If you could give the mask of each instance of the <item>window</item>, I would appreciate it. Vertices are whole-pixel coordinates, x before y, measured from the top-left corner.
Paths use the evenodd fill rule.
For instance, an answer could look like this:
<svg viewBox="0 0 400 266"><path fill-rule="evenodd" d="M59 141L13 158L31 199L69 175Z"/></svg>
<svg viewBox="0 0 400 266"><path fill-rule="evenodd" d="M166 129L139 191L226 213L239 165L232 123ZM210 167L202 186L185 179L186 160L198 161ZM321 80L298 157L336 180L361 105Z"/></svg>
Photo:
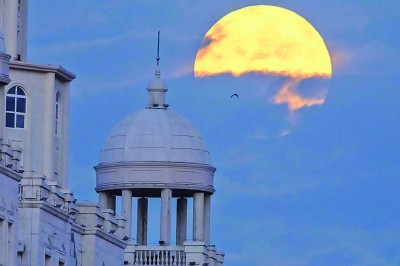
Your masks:
<svg viewBox="0 0 400 266"><path fill-rule="evenodd" d="M0 265L5 265L6 263L5 258L6 260L7 254L7 242L6 244L7 239L7 235L6 235L2 233L6 230L5 229L4 227L6 222L1 218L0 219L0 233L1 231L0 238Z"/></svg>
<svg viewBox="0 0 400 266"><path fill-rule="evenodd" d="M26 95L22 87L18 86L14 86L9 89L6 95L6 127L13 128L25 128L26 103Z"/></svg>
<svg viewBox="0 0 400 266"><path fill-rule="evenodd" d="M45 266L51 266L51 255L47 254L45 254Z"/></svg>
<svg viewBox="0 0 400 266"><path fill-rule="evenodd" d="M60 96L59 92L56 93L55 110L55 135L58 135L59 133L59 117L60 113L59 115L60 110L58 109L60 109L59 102Z"/></svg>
<svg viewBox="0 0 400 266"><path fill-rule="evenodd" d="M8 246L7 252L8 260L8 264L5 265L14 265L13 262L14 246L13 239L14 235L13 230L13 225L12 223L8 223L8 243L7 242Z"/></svg>

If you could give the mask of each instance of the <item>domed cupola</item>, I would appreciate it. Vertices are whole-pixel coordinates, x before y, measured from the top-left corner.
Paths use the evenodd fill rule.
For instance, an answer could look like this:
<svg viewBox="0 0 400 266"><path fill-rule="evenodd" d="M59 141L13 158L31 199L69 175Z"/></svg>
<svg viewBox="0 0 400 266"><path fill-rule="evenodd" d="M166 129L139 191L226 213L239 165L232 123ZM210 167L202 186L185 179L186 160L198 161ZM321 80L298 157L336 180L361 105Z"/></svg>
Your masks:
<svg viewBox="0 0 400 266"><path fill-rule="evenodd" d="M97 191L117 190L131 188L141 195L150 196L158 196L161 189L166 188L174 189L175 195L190 195L196 191L202 191L208 193L214 193L213 176L215 169L211 164L209 152L203 139L197 130L185 119L176 113L169 110L165 101L167 89L157 64L154 79L148 84L149 100L146 108L130 115L117 124L105 142L101 151L99 164L95 168L97 176Z"/></svg>
<svg viewBox="0 0 400 266"><path fill-rule="evenodd" d="M130 115L117 124L106 140L101 151L99 164L95 166L96 174L96 190L99 194L99 207L107 209L111 209L117 212L117 202L121 203L121 214L126 218L125 229L125 239L129 241L125 252L125 260L133 265L149 265L150 261L152 265L173 265L205 265L211 262L216 265L222 265L224 254L216 251L214 246L210 244L211 197L214 192L213 181L215 169L211 164L209 152L201 135L188 121L179 115L169 110L165 101L167 89L161 77L161 73L158 67L159 57L157 54L157 66L154 79L148 85L149 100L146 108ZM160 226L160 234L159 243L161 247L153 247L148 245L149 197L156 203L159 198ZM192 237L188 236L188 202L192 203L193 212L192 227ZM172 221L176 219L175 242L172 238ZM136 239L132 234L133 219L136 219ZM176 215L172 214L172 204L176 205ZM136 198L137 204L133 206L131 200ZM132 207L137 207L134 215ZM153 226L152 231L157 230Z"/></svg>

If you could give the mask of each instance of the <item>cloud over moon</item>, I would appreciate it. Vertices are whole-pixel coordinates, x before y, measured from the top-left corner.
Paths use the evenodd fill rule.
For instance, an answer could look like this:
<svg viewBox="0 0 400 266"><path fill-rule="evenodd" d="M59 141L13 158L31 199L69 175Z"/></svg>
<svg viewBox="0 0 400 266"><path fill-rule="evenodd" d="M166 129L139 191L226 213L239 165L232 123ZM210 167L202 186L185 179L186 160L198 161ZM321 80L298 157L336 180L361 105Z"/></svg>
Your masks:
<svg viewBox="0 0 400 266"><path fill-rule="evenodd" d="M326 92L324 91L318 95L311 97L304 97L296 90L301 80L292 79L287 81L280 90L275 96L273 100L275 104L287 104L290 110L296 110L304 107L308 107L314 105L319 105L325 103L325 96Z"/></svg>
<svg viewBox="0 0 400 266"><path fill-rule="evenodd" d="M214 24L206 34L196 56L194 67L194 73L196 77L201 77L225 74L230 74L236 77L248 73L259 73L284 77L288 79L272 101L277 104L286 104L290 110L296 110L301 108L324 103L325 97L319 94L315 97L302 97L296 88L302 80L310 78L330 78L332 74L332 67L329 53L323 39L314 27L306 20L290 10L274 6L258 5L243 8L230 13Z"/></svg>

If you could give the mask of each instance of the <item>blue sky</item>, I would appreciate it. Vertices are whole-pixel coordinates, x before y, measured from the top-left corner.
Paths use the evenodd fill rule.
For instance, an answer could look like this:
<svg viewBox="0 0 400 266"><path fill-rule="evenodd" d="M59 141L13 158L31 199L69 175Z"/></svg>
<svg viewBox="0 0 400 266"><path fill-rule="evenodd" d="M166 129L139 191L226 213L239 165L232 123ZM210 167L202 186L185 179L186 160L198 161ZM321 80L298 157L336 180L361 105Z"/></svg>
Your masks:
<svg viewBox="0 0 400 266"><path fill-rule="evenodd" d="M212 214L212 242L226 252L226 265L400 265L400 210L398 189L400 185L400 118L400 4L395 1L198 1L64 1L30 0L29 49L29 61L42 63L59 64L77 74L77 79L72 83L70 129L70 186L79 200L97 200L93 166L97 164L101 147L114 125L130 113L145 107L147 102L146 87L154 72L157 30L161 30L161 63L162 75L168 86L167 102L172 110L187 118L199 129L211 150L213 165L217 167ZM271 104L271 96L282 85L282 78L258 74L247 74L236 78L228 75L215 76L199 79L194 77L191 71L196 54L204 35L213 24L230 12L243 7L256 4L276 5L294 11L309 21L325 40L333 62L333 75L328 85L328 94L324 104L301 109L292 117L285 106ZM229 98L233 92L241 95L238 100Z"/></svg>

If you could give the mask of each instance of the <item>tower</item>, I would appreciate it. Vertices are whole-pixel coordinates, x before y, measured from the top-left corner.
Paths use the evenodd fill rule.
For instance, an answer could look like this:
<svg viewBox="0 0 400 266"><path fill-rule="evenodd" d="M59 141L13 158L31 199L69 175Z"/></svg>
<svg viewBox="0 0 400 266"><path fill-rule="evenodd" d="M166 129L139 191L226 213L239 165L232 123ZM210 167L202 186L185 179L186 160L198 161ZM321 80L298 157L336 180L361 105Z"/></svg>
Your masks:
<svg viewBox="0 0 400 266"><path fill-rule="evenodd" d="M210 242L210 223L211 197L214 192L213 181L215 169L211 164L209 152L202 137L194 127L184 118L168 109L169 105L165 103L167 88L161 77L157 58L157 66L154 79L148 84L149 101L147 107L143 110L133 113L117 124L105 142L100 155L100 163L95 167L97 183L96 190L99 194L99 205L103 208L107 208L117 211L116 198L121 197L121 212L127 220L125 234L131 239L125 251L125 264L130 265L223 265L223 253L216 251L214 246ZM149 198L159 199L160 209L159 220L159 246L150 246L147 238L148 230L158 230L147 226L148 216ZM192 236L187 236L188 224L188 200L193 201L193 213ZM171 226L173 215L176 220L176 239L171 239ZM132 198L137 199L137 211L132 210ZM136 223L136 234L132 234L132 222ZM172 214L172 204L176 204L176 214Z"/></svg>
<svg viewBox="0 0 400 266"><path fill-rule="evenodd" d="M6 52L11 56L13 60L23 61L27 61L27 34L28 12L28 0L0 0L0 32L2 32L5 38L5 42Z"/></svg>
<svg viewBox="0 0 400 266"><path fill-rule="evenodd" d="M20 165L26 176L33 175L44 176L48 179L55 181L62 187L66 187L68 183L67 163L68 151L67 141L68 143L69 84L76 76L72 73L60 66L39 64L27 62L27 38L28 0L0 0L0 32L3 32L5 52L11 56L9 77L12 81L0 91L0 99L6 99L0 102L0 110L6 110L6 114L0 118L0 134L5 142L9 142L11 146L16 147L22 150Z"/></svg>
<svg viewBox="0 0 400 266"><path fill-rule="evenodd" d="M68 190L68 146L69 96L70 82L75 78L74 74L58 65L40 64L27 61L27 0L0 0L0 33L4 32L0 37L0 213L0 265L44 265L48 266L73 265L122 265L126 244L124 240L124 219L98 207L96 203L78 202L72 191Z"/></svg>
<svg viewBox="0 0 400 266"><path fill-rule="evenodd" d="M17 258L17 236L16 232L17 222L18 194L19 182L22 178L19 174L19 170L20 149L14 149L0 138L0 221L0 265L14 265ZM4 87L10 82L9 73L9 61L11 56L5 53L4 46L4 40L2 35L0 32L0 90L4 90Z"/></svg>

